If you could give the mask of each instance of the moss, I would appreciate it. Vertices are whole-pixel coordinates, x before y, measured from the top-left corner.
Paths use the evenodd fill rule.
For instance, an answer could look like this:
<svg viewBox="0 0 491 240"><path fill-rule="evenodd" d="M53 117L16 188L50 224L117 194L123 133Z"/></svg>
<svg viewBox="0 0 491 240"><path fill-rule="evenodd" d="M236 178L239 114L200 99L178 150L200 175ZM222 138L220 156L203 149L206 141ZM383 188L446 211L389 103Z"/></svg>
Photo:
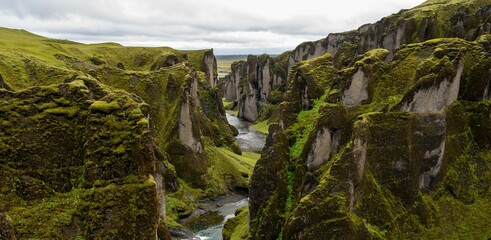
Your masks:
<svg viewBox="0 0 491 240"><path fill-rule="evenodd" d="M112 111L119 109L120 105L116 102L111 102L109 103L105 101L95 101L95 102L91 104L90 108L91 110L105 113L109 113Z"/></svg>
<svg viewBox="0 0 491 240"><path fill-rule="evenodd" d="M78 111L79 111L79 107L59 107L57 108L51 108L44 110L44 112L55 115L64 115L68 117L68 118L72 118L77 115Z"/></svg>
<svg viewBox="0 0 491 240"><path fill-rule="evenodd" d="M80 210L82 219L85 219L84 230L87 238L113 237L144 238L154 235L158 219L158 213L154 210L158 208L158 200L154 182L147 181L139 184L127 184L122 186L118 186L113 184L103 188L93 190L89 190L82 195L83 202ZM113 226L109 228L106 226Z"/></svg>
<svg viewBox="0 0 491 240"><path fill-rule="evenodd" d="M309 135L315 127L315 122L319 115L319 109L322 104L322 100L317 100L319 101L314 101L312 109L308 110L301 111L298 115L295 124L288 128L287 130L291 136L295 136L295 141L290 149L290 157L293 159L298 159L301 153Z"/></svg>
<svg viewBox="0 0 491 240"><path fill-rule="evenodd" d="M15 236L15 234L12 228L11 221L11 220L8 215L3 214L5 213L0 213L0 237L3 237L1 238L9 240L12 239L16 239Z"/></svg>
<svg viewBox="0 0 491 240"><path fill-rule="evenodd" d="M197 202L195 201L195 197L203 197L203 191L190 188L183 180L179 180L180 187L177 192L171 193L166 194L166 223L169 227L176 226L182 226L177 222L181 218L190 216L191 214L197 206Z"/></svg>
<svg viewBox="0 0 491 240"><path fill-rule="evenodd" d="M141 118L137 123L139 125L145 125L143 126L148 125L149 125L149 121L145 118Z"/></svg>
<svg viewBox="0 0 491 240"><path fill-rule="evenodd" d="M279 237L284 218L282 212L284 211L287 198L287 183L286 179L287 175L288 155L288 140L286 135L277 124L272 124L269 130L270 133L266 141L266 145L260 158L254 167L254 171L250 181L251 186L250 190L249 205L250 231L248 236L252 239L275 239ZM274 171L277 174L269 174Z"/></svg>
<svg viewBox="0 0 491 240"><path fill-rule="evenodd" d="M236 210L233 218L228 219L225 223L224 227L222 231L222 236L224 240L234 240L247 239L248 235L248 207L246 206Z"/></svg>
<svg viewBox="0 0 491 240"><path fill-rule="evenodd" d="M268 120L265 120L254 124L253 126L256 130L265 134L268 134L269 130L269 125Z"/></svg>
<svg viewBox="0 0 491 240"><path fill-rule="evenodd" d="M272 91L271 91L268 96L268 102L272 104L278 104L282 102L283 100L283 92L277 89Z"/></svg>
<svg viewBox="0 0 491 240"><path fill-rule="evenodd" d="M57 194L54 197L45 199L42 201L32 203L26 207L20 207L10 211L12 218L12 223L18 238L26 238L34 236L41 238L62 238L69 236L76 236L81 233L80 226L76 226L77 217L76 217L78 205L81 203L80 196L83 190L75 189L70 192L63 194ZM65 228L71 232L65 232L64 228Z"/></svg>
<svg viewBox="0 0 491 240"><path fill-rule="evenodd" d="M140 107L138 98L125 92L113 91L97 92L100 86L96 81L76 88L70 88L68 83L48 88L32 88L19 92L13 92L0 97L0 104L10 109L14 108L23 109L14 116L2 114L0 118L5 130L0 136L0 196L1 208L6 210L12 217L13 228L18 238L74 238L81 236L88 238L101 232L146 238L154 235L158 219L159 207L155 182L151 180L143 181L146 176L156 174L155 170L156 159L153 139L148 137L148 126L142 126L137 123L140 118L126 118L134 109ZM110 114L94 111L90 107L97 94L103 102L114 102L122 105ZM144 219L135 220L136 208L144 209L146 215ZM129 201L136 196L140 197L136 200L146 205L133 207ZM108 214L107 223L96 221L101 220L98 210ZM105 223L121 226L129 223L125 230L108 227ZM111 208L119 204L126 211L121 211ZM98 201L92 202L92 197L99 192ZM137 227L145 230L137 232ZM15 126L9 122L18 122ZM119 193L115 197L113 190ZM60 90L54 92L51 88ZM88 190L83 187L93 188Z"/></svg>

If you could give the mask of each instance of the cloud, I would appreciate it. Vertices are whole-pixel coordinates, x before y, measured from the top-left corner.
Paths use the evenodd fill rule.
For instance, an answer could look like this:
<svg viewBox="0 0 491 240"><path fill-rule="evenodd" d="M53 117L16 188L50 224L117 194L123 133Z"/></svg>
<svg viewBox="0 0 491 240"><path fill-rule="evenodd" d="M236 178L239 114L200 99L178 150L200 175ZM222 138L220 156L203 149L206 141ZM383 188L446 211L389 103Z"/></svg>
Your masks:
<svg viewBox="0 0 491 240"><path fill-rule="evenodd" d="M320 39L330 33L351 30L365 23L373 22L402 8L409 8L415 6L424 0L395 1L391 0L374 0L370 1L356 0L331 1L313 0L294 1L290 0L276 1L254 0L243 1L211 0L143 0L139 1L129 0L86 0L82 1L48 0L41 1L31 0L0 0L0 21L5 27L20 28L49 37L53 37L89 43L110 41L130 45L162 46L166 45L176 48L214 48L218 51L229 52L233 49L244 51L252 50L257 51L279 51L285 49L292 49L303 41Z"/></svg>

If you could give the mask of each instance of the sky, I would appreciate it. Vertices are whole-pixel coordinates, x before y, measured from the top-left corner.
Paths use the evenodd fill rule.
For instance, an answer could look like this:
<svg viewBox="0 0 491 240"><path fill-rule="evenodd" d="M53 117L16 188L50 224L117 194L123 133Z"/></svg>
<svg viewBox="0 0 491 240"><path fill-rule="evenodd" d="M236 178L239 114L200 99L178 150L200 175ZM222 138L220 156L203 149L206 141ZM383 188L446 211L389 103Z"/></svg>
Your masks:
<svg viewBox="0 0 491 240"><path fill-rule="evenodd" d="M216 55L237 54L259 54L263 53L276 54L293 49L302 42L318 40L325 37L330 33L342 32L355 29L364 24L376 22L383 17L421 4L424 0L249 0L243 1L223 0L16 0L0 0L0 26L26 30L46 37L70 40L85 43L116 42L126 46L168 46L178 49L204 49L213 48Z"/></svg>

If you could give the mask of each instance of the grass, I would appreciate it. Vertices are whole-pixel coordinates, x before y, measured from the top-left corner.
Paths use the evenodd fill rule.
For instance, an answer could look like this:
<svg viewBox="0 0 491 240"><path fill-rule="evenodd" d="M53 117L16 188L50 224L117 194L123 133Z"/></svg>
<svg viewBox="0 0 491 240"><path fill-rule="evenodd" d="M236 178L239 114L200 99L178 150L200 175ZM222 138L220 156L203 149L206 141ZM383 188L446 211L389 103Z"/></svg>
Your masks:
<svg viewBox="0 0 491 240"><path fill-rule="evenodd" d="M225 98L222 98L222 101L223 105L228 112L232 115L238 117L238 113L240 111L236 108L232 109L233 102L229 101L231 102L225 100Z"/></svg>
<svg viewBox="0 0 491 240"><path fill-rule="evenodd" d="M313 104L313 108L309 110L305 110L300 112L297 116L297 120L288 130L297 136L296 140L290 149L290 155L291 159L298 159L300 156L309 135L314 129L317 120L319 115L319 109L323 100L323 97L319 100L315 100Z"/></svg>
<svg viewBox="0 0 491 240"><path fill-rule="evenodd" d="M268 120L263 120L265 121L262 121L255 123L252 127L258 131L263 133L265 134L269 134L269 125Z"/></svg>
<svg viewBox="0 0 491 240"><path fill-rule="evenodd" d="M220 152L237 161L241 163L241 164L245 164L249 166L254 167L255 163L256 163L260 156L260 154L259 153L249 152L243 152L242 155L238 155L226 148L218 148Z"/></svg>
<svg viewBox="0 0 491 240"><path fill-rule="evenodd" d="M184 61L183 54L187 56L188 60L193 67L200 69L203 53L207 50L185 51L180 51L167 47L125 47L114 43L84 44L63 40L51 39L36 35L23 30L0 28L0 68L0 73L7 84L15 90L20 90L34 85L46 85L48 80L50 84L62 82L68 77L78 71L87 72L101 64L105 64L112 67L122 64L126 70L135 72L146 71L150 70L153 64L159 61L163 61L168 56L175 55L180 62Z"/></svg>

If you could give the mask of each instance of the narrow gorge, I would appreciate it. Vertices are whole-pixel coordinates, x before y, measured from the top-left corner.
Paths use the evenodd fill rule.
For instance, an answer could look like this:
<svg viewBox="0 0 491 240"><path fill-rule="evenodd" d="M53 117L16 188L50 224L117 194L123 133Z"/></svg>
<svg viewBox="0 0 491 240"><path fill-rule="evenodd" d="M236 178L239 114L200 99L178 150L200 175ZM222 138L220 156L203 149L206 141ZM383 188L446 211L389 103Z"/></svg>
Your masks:
<svg viewBox="0 0 491 240"><path fill-rule="evenodd" d="M86 44L41 36L22 30L0 27L0 239L158 239L291 240L360 239L491 239L491 70L491 2L487 0L429 0L413 8L401 10L376 22L345 32L328 34L325 38L300 44L295 48L277 55L215 56L214 49L180 50L168 47L128 47L115 43Z"/></svg>

